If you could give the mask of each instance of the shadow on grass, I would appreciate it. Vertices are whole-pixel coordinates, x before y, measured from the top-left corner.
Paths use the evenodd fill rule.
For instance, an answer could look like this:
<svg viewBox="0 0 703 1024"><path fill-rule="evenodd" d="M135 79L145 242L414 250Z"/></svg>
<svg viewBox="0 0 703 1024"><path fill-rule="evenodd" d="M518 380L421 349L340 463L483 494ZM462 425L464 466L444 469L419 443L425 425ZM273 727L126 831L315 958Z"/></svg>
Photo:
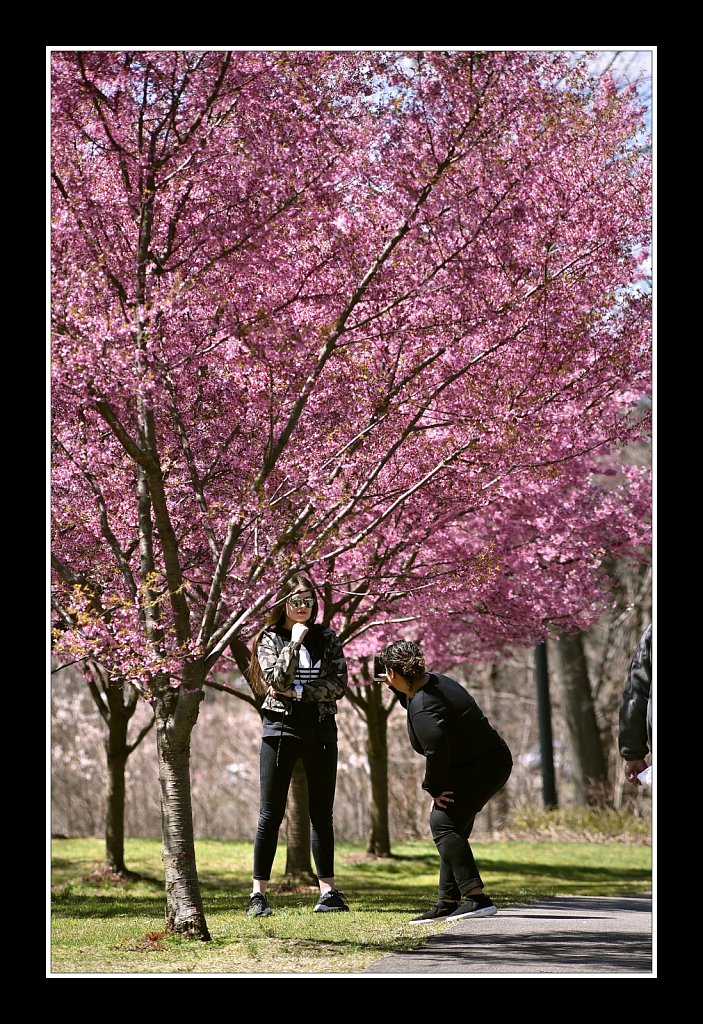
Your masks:
<svg viewBox="0 0 703 1024"><path fill-rule="evenodd" d="M55 918L76 919L106 919L116 917L163 917L164 901L163 889L159 889L152 894L111 895L106 892L99 894L69 892L54 899L52 910ZM426 896L408 892L403 896L364 887L355 887L354 894L350 899L351 910L356 913L413 915L420 909L422 904L431 902ZM243 889L225 894L231 898L225 899L221 889L210 890L205 886L201 886L206 912L217 917L223 914L243 914L248 901L248 893ZM275 915L277 910L309 914L315 901L313 896L307 897L296 894L281 894L271 897L271 905ZM207 900L209 895L216 894L216 899Z"/></svg>
<svg viewBox="0 0 703 1024"><path fill-rule="evenodd" d="M71 894L54 901L52 907L52 913L56 918L101 919L116 917L163 917L164 900L163 891L150 896L136 896L131 894L127 897L118 898L107 895L95 895Z"/></svg>
<svg viewBox="0 0 703 1024"><path fill-rule="evenodd" d="M348 894L352 911L389 915L414 915L430 904L435 882L417 881L416 875L425 874L434 880L439 872L439 858L434 850L424 853L395 855L391 857L341 855L340 861L347 864L350 874ZM535 902L564 886L583 887L583 896L590 896L589 888L612 889L612 895L651 886L651 869L596 866L506 859L485 862L485 871L497 876L490 888L499 906ZM66 872L63 883L54 887L53 912L57 918L86 920L90 918L139 917L162 917L165 903L163 877L142 874L138 882L110 885L108 880L91 882L84 873L96 861L53 858L53 869ZM207 914L238 914L244 911L250 889L249 873L200 871L200 883ZM309 912L312 895L272 893L272 907Z"/></svg>
<svg viewBox="0 0 703 1024"><path fill-rule="evenodd" d="M488 861L484 868L485 872L510 874L515 873L526 876L536 876L571 881L603 881L606 885L609 879L625 882L632 881L644 881L651 878L651 868L629 868L617 867L610 869L601 865L596 866L534 862L528 863L506 861Z"/></svg>
<svg viewBox="0 0 703 1024"><path fill-rule="evenodd" d="M424 869L434 871L439 865L439 854L433 854L410 857L385 858L371 857L360 860L341 858L342 862L350 865L355 872L386 874L400 874L404 872L411 866L413 871Z"/></svg>
<svg viewBox="0 0 703 1024"><path fill-rule="evenodd" d="M73 858L68 859L52 856L51 862L52 870L69 869L73 871L78 871L82 864L86 870L93 866L95 862L92 858L79 859Z"/></svg>
<svg viewBox="0 0 703 1024"><path fill-rule="evenodd" d="M218 876L208 872L200 872L199 870L198 874L201 890L204 891L228 893L235 895L239 892L246 892L247 898L251 891L251 875L227 875L227 877ZM272 888L275 883L271 882Z"/></svg>

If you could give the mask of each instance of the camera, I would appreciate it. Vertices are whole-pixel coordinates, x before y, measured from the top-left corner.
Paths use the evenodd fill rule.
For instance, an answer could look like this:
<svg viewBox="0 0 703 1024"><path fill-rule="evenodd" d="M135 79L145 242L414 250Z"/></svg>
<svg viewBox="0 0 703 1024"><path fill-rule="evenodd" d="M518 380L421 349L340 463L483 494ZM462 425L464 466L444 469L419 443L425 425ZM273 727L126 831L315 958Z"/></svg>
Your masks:
<svg viewBox="0 0 703 1024"><path fill-rule="evenodd" d="M374 655L373 670L373 675L374 681L385 681L386 665L383 656L379 654Z"/></svg>

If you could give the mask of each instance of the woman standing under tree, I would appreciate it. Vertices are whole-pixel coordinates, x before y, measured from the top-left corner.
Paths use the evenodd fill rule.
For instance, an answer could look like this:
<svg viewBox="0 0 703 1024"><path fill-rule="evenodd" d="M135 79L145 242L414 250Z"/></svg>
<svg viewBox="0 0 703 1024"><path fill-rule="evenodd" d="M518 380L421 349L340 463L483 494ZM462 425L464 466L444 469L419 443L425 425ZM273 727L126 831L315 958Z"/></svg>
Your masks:
<svg viewBox="0 0 703 1024"><path fill-rule="evenodd" d="M335 888L333 810L338 756L336 714L338 701L346 692L348 678L346 663L339 639L331 628L316 624L318 602L314 585L310 579L298 573L285 586L269 616L269 622L255 637L250 665L250 682L256 695L263 695L263 728L260 755L260 811L254 846L253 887L245 915L264 918L272 913L266 895L293 770L298 758L302 760L307 778L313 855L321 893L313 912L349 911L344 895Z"/></svg>
<svg viewBox="0 0 703 1024"><path fill-rule="evenodd" d="M492 916L498 912L495 905L485 892L469 841L476 814L506 783L512 771L512 756L505 742L490 724L472 696L456 681L446 676L427 672L424 657L418 645L412 641L400 640L388 645L379 656L381 675L407 710L407 727L412 748L426 758L426 771L422 788L432 795L430 826L440 857L438 901L427 912L412 920L410 924L421 924L443 918L451 919Z"/></svg>

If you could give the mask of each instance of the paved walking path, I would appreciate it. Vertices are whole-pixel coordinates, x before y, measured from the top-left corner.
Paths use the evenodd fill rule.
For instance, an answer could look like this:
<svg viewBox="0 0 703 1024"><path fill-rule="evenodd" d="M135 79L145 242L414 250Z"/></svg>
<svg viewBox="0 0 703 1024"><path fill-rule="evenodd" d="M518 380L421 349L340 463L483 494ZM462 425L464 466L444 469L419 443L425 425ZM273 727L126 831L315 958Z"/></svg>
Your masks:
<svg viewBox="0 0 703 1024"><path fill-rule="evenodd" d="M652 894L613 897L555 897L533 904L502 909L493 918L465 918L428 937L422 948L407 953L393 954L377 960L364 971L363 975L436 975L485 974L518 976L549 975L612 975L654 977L652 950Z"/></svg>

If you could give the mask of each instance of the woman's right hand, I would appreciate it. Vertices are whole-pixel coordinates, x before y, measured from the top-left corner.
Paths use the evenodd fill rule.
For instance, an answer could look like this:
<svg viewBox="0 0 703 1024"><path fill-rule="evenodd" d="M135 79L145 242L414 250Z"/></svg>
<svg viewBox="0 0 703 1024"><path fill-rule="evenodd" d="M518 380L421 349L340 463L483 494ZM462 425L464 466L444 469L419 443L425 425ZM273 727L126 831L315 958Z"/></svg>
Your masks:
<svg viewBox="0 0 703 1024"><path fill-rule="evenodd" d="M267 695L279 699L289 700L292 698L293 694L292 690L282 691L276 689L272 686L268 687Z"/></svg>
<svg viewBox="0 0 703 1024"><path fill-rule="evenodd" d="M308 633L308 628L303 622L295 622L292 627L291 632L291 638L293 642L301 642Z"/></svg>

